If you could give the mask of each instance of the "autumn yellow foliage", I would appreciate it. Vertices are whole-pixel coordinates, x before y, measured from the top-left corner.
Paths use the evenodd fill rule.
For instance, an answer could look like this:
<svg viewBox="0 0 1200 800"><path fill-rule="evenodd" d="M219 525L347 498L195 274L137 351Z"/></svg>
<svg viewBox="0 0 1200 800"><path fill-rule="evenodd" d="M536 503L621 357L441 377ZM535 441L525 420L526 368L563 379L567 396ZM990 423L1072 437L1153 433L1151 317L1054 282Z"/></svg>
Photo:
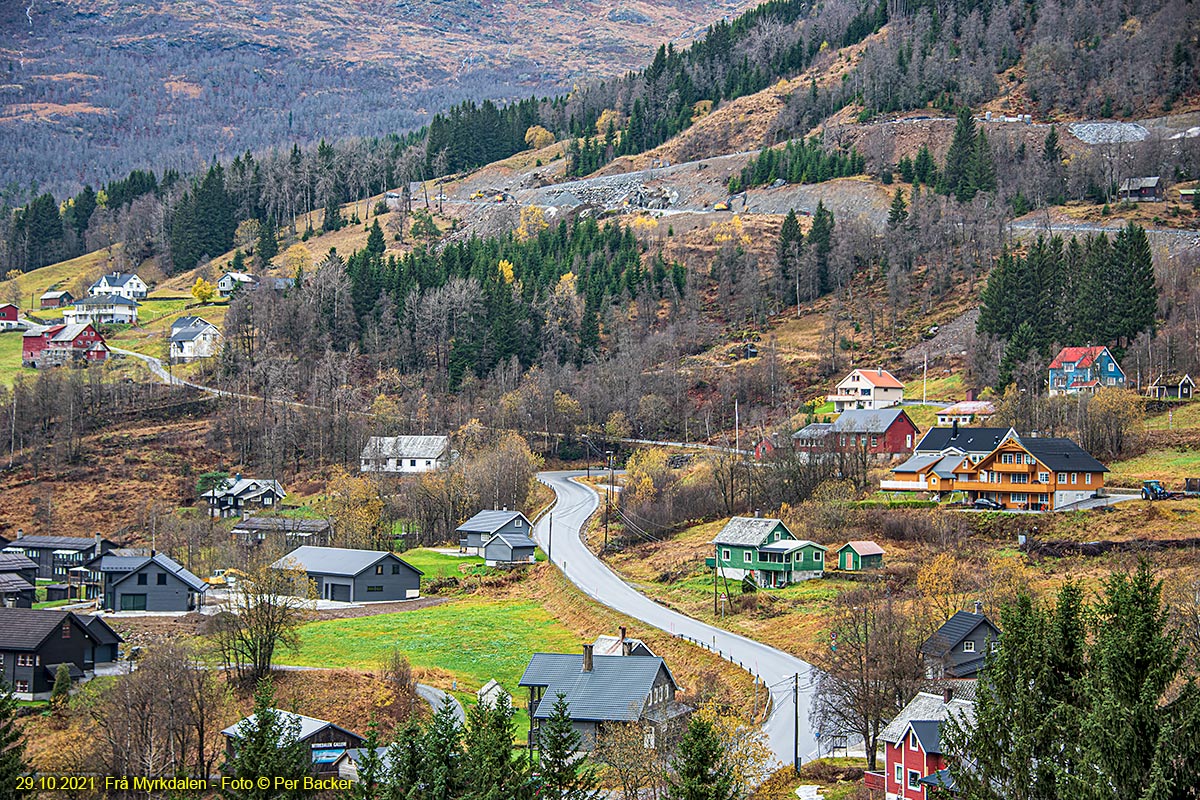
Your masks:
<svg viewBox="0 0 1200 800"><path fill-rule="evenodd" d="M714 243L719 245L729 243L745 246L751 244L751 238L746 232L740 216L736 214L726 221L712 223L709 228Z"/></svg>
<svg viewBox="0 0 1200 800"><path fill-rule="evenodd" d="M555 138L553 133L540 125L534 125L527 130L524 139L527 145L532 149L541 149L548 146L554 142Z"/></svg>
<svg viewBox="0 0 1200 800"><path fill-rule="evenodd" d="M211 301L216 294L217 290L215 285L201 277L197 277L191 289L192 296L200 303L207 303Z"/></svg>
<svg viewBox="0 0 1200 800"><path fill-rule="evenodd" d="M544 209L538 206L526 206L521 209L520 216L520 223L515 232L518 240L524 241L534 237L549 226Z"/></svg>

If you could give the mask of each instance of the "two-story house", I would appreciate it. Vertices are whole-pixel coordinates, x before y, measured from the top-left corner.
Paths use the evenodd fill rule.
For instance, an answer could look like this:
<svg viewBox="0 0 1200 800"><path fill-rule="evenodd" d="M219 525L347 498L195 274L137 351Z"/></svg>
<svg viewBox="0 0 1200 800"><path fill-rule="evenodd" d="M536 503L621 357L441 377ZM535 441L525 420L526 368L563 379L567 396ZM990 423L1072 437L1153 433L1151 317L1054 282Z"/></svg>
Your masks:
<svg viewBox="0 0 1200 800"><path fill-rule="evenodd" d="M139 304L136 300L119 295L98 295L78 300L72 307L63 309L62 313L65 322L69 324L91 324L95 325L116 324L137 325Z"/></svg>
<svg viewBox="0 0 1200 800"><path fill-rule="evenodd" d="M620 655L595 655L593 645L585 643L582 654L534 653L518 684L529 689L529 746L536 749L541 725L550 717L559 695L563 695L573 727L580 734L580 751L591 752L607 725L634 724L642 727L645 746L652 747L682 726L692 710L675 699L679 687L663 659L656 656L629 657Z"/></svg>
<svg viewBox="0 0 1200 800"><path fill-rule="evenodd" d="M207 584L177 562L163 554L152 551L147 554L105 554L89 563L89 568L100 574L104 608L116 611L187 612L203 607Z"/></svg>
<svg viewBox="0 0 1200 800"><path fill-rule="evenodd" d="M33 326L24 332L22 338L22 362L24 366L42 368L74 363L96 363L106 361L110 351L102 335L90 324L57 324L48 326Z"/></svg>
<svg viewBox="0 0 1200 800"><path fill-rule="evenodd" d="M936 427L929 430L918 442L910 458L892 469L892 478L881 481L881 489L885 491L914 491L927 492L940 498L953 490L954 471L967 459L972 463L977 463L994 451L1013 429L1007 428L972 428L960 426L958 422L954 422L948 427Z"/></svg>
<svg viewBox="0 0 1200 800"><path fill-rule="evenodd" d="M402 474L433 471L447 466L451 460L450 441L448 436L433 436L412 435L388 437L370 437L360 455L360 471L367 472Z"/></svg>
<svg viewBox="0 0 1200 800"><path fill-rule="evenodd" d="M221 332L216 326L196 316L186 316L178 319L172 323L169 339L169 356L173 362L186 362L202 358L209 358L217 355L221 341Z"/></svg>
<svg viewBox="0 0 1200 800"><path fill-rule="evenodd" d="M885 800L925 800L939 795L927 791L931 785L945 786L945 772L948 760L943 748L941 737L943 723L952 716L962 724L970 724L974 718L974 701L956 697L949 688L938 694L920 691L881 732L880 737L885 746L883 783ZM881 777L876 773L866 773L866 779Z"/></svg>
<svg viewBox="0 0 1200 800"><path fill-rule="evenodd" d="M459 544L461 552L484 556L484 547L494 537L500 534L530 535L532 528L530 521L520 512L504 510L485 510L477 513L456 528L456 532L459 536Z"/></svg>
<svg viewBox="0 0 1200 800"><path fill-rule="evenodd" d="M1048 390L1050 395L1093 393L1103 387L1125 388L1127 383L1125 374L1106 346L1090 346L1086 347L1067 347L1062 349L1051 362L1049 368Z"/></svg>
<svg viewBox="0 0 1200 800"><path fill-rule="evenodd" d="M970 502L986 497L1006 509L1052 511L1103 494L1105 474L1110 470L1071 440L1065 438L1019 437L1012 430L994 451L977 463L965 458L954 470L952 491L964 493Z"/></svg>
<svg viewBox="0 0 1200 800"><path fill-rule="evenodd" d="M247 515L250 511L274 508L286 495L286 491L278 481L250 478L245 478L238 472L233 477L225 479L202 496L208 503L210 515L215 518L223 518Z"/></svg>
<svg viewBox="0 0 1200 800"><path fill-rule="evenodd" d="M920 651L924 659L926 677L932 679L975 679L983 667L987 654L999 646L1000 631L982 612L981 604L976 601L974 612L958 611L921 645Z"/></svg>
<svg viewBox="0 0 1200 800"><path fill-rule="evenodd" d="M714 556L706 560L706 565L715 568L719 577L740 581L744 578L751 578L761 588L775 588L810 579L824 577L826 548L810 540L798 540L781 520L772 518L746 517L733 517L710 543L714 546Z"/></svg>
<svg viewBox="0 0 1200 800"><path fill-rule="evenodd" d="M0 304L0 330L13 330L21 327L22 323L20 319L20 309L15 304L9 303Z"/></svg>
<svg viewBox="0 0 1200 800"><path fill-rule="evenodd" d="M3 549L4 553L24 556L36 564L36 578L62 582L70 580L72 569L84 567L94 558L112 550L115 546L97 533L94 537L45 536L39 535L28 536L18 529L16 540ZM89 593L88 598L95 596Z"/></svg>
<svg viewBox="0 0 1200 800"><path fill-rule="evenodd" d="M115 295L131 300L144 299L148 293L148 286L137 274L113 272L103 276L89 287L88 294L93 297L104 295Z"/></svg>
<svg viewBox="0 0 1200 800"><path fill-rule="evenodd" d="M851 409L861 409L876 410L898 405L903 401L903 385L888 371L881 368L876 370L855 369L835 386L835 392L827 397L827 401L833 403L837 413Z"/></svg>
<svg viewBox="0 0 1200 800"><path fill-rule="evenodd" d="M81 679L94 670L97 661L96 648L101 642L89 629L84 618L70 612L8 607L0 607L0 684L10 686L18 700L40 700L49 698L59 666L66 664L73 680Z"/></svg>
<svg viewBox="0 0 1200 800"><path fill-rule="evenodd" d="M223 298L231 297L233 294L244 286L248 286L252 287L258 283L258 278L247 273L229 271L223 274L218 280L216 285L219 296Z"/></svg>

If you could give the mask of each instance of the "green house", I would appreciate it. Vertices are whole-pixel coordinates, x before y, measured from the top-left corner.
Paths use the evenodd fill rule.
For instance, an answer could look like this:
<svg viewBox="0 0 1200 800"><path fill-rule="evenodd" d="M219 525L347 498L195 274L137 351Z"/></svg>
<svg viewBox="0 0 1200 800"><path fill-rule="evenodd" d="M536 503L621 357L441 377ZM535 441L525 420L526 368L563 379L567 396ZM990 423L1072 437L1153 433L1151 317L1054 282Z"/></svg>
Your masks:
<svg viewBox="0 0 1200 800"><path fill-rule="evenodd" d="M718 576L739 581L746 577L752 577L759 587L776 588L808 579L824 577L825 547L807 540L798 540L781 520L753 517L733 517L712 541L715 556L706 560L707 566L716 568Z"/></svg>
<svg viewBox="0 0 1200 800"><path fill-rule="evenodd" d="M879 545L872 541L850 541L837 551L837 565L840 570L855 571L883 568L884 551Z"/></svg>

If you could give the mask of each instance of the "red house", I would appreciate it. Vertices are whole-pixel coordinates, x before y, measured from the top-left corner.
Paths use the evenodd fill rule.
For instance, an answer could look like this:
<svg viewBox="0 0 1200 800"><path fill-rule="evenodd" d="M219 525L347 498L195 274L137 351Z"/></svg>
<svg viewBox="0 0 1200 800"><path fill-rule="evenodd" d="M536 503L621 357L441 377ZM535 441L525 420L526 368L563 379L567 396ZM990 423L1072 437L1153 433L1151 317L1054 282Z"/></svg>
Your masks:
<svg viewBox="0 0 1200 800"><path fill-rule="evenodd" d="M883 459L911 452L917 440L918 428L901 408L890 408L878 410L846 410L832 423L812 423L792 436L795 449L811 452L826 452L847 453L864 452Z"/></svg>
<svg viewBox="0 0 1200 800"><path fill-rule="evenodd" d="M881 782L879 773L868 773L868 783L877 786L883 782L886 800L926 800L929 785L947 785L948 777L944 771L948 765L941 743L942 723L950 716L966 721L973 719L974 701L954 697L951 689L947 688L941 695L922 691L883 729L880 739L885 743L885 768Z"/></svg>
<svg viewBox="0 0 1200 800"><path fill-rule="evenodd" d="M72 305L74 301L73 295L68 290L49 290L41 295L40 300L40 309L54 309L66 306Z"/></svg>
<svg viewBox="0 0 1200 800"><path fill-rule="evenodd" d="M10 303L6 303L0 306L0 329L6 330L16 328L18 324L19 310L17 306Z"/></svg>
<svg viewBox="0 0 1200 800"><path fill-rule="evenodd" d="M110 351L103 338L91 324L59 324L48 326L38 326L26 331L23 336L22 359L24 365L41 368L79 361L86 362L101 362L107 359Z"/></svg>

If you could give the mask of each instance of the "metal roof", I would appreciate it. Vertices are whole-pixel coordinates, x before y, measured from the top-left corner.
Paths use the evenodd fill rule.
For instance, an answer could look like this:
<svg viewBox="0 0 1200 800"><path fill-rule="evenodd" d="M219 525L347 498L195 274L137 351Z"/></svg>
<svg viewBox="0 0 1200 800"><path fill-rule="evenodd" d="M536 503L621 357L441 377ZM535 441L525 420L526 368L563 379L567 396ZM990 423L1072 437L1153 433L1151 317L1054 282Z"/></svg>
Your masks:
<svg viewBox="0 0 1200 800"><path fill-rule="evenodd" d="M105 622L103 618L97 615L81 615L79 618L84 622L85 626L96 638L101 645L118 643L124 641L123 637Z"/></svg>
<svg viewBox="0 0 1200 800"><path fill-rule="evenodd" d="M875 555L883 555L885 552L882 547L872 541L858 540L848 542L838 551L850 548L860 556Z"/></svg>
<svg viewBox="0 0 1200 800"><path fill-rule="evenodd" d="M786 534L786 538L794 540L795 538L780 519L736 516L728 522L710 543L721 545L735 545L758 546L764 542L777 528L781 527Z"/></svg>
<svg viewBox="0 0 1200 800"><path fill-rule="evenodd" d="M943 696L926 692L919 692L885 728L880 734L880 739L891 744L897 744L901 742L912 721L942 721L952 714L969 722L974 719L974 703L953 697L948 704L944 700Z"/></svg>
<svg viewBox="0 0 1200 800"><path fill-rule="evenodd" d="M936 416L950 416L971 415L990 416L995 414L995 404L989 401L962 401L937 411Z"/></svg>
<svg viewBox="0 0 1200 800"><path fill-rule="evenodd" d="M792 439L820 439L830 434L833 427L833 423L814 422L809 424L792 434Z"/></svg>
<svg viewBox="0 0 1200 800"><path fill-rule="evenodd" d="M315 534L324 533L332 528L330 520L322 518L310 519L256 515L252 515L240 521L231 528L231 533L243 533L263 531L274 532Z"/></svg>
<svg viewBox="0 0 1200 800"><path fill-rule="evenodd" d="M0 573L21 571L33 569L37 569L37 564L26 556L18 553L14 553L0 552Z"/></svg>
<svg viewBox="0 0 1200 800"><path fill-rule="evenodd" d="M1161 176L1147 176L1149 177L1129 178L1124 179L1119 187L1119 191L1134 191L1142 189L1153 189L1158 187L1161 182Z"/></svg>
<svg viewBox="0 0 1200 800"><path fill-rule="evenodd" d="M902 414L907 420L907 415L902 408L895 407L884 409L853 409L844 411L832 424L831 433L861 433L882 434L886 432Z"/></svg>
<svg viewBox="0 0 1200 800"><path fill-rule="evenodd" d="M915 454L926 455L941 454L946 450L954 448L969 454L987 454L993 451L1010 432L1012 428L990 427L952 427L936 427L929 430L921 439L914 450Z"/></svg>
<svg viewBox="0 0 1200 800"><path fill-rule="evenodd" d="M937 454L929 455L914 455L900 465L892 468L892 473L918 473L942 460L942 456Z"/></svg>
<svg viewBox="0 0 1200 800"><path fill-rule="evenodd" d="M138 277L135 273L124 273L115 272L106 274L100 279L91 285L91 289L103 286L114 287L122 287L131 280Z"/></svg>
<svg viewBox="0 0 1200 800"><path fill-rule="evenodd" d="M872 370L866 369L856 369L839 383L839 386L847 381L856 373L873 386L880 388L903 388L903 384L896 379L889 371L881 369Z"/></svg>
<svg viewBox="0 0 1200 800"><path fill-rule="evenodd" d="M981 626L988 626L990 637L999 638L999 630L985 615L964 611L958 611L921 645L919 652L945 661L947 673L952 677L962 677L977 671L976 662L981 664L987 648L983 648L978 652L964 652L957 646Z"/></svg>
<svg viewBox="0 0 1200 800"><path fill-rule="evenodd" d="M298 735L299 742L305 740L329 727L333 727L358 739L362 738L357 734L333 723L280 709L272 709L277 717L280 725L287 729L298 722L299 726ZM237 739L241 737L243 731L248 732L255 729L257 725L256 713L247 717L221 731L224 736Z"/></svg>
<svg viewBox="0 0 1200 800"><path fill-rule="evenodd" d="M940 726L941 722L937 720L913 720L909 724L911 730L915 733L921 748L928 754L941 754Z"/></svg>
<svg viewBox="0 0 1200 800"><path fill-rule="evenodd" d="M814 547L818 549L825 550L826 548L810 540L781 540L776 542L772 542L758 546L758 551L777 552L787 553L807 547Z"/></svg>
<svg viewBox="0 0 1200 800"><path fill-rule="evenodd" d="M410 435L412 436L370 437L361 454L361 458L403 458L436 459L442 457L449 449L449 436L430 436Z"/></svg>
<svg viewBox="0 0 1200 800"><path fill-rule="evenodd" d="M279 481L249 478L237 478L231 479L227 478L220 484L201 496L218 498L230 495L237 496L255 497L273 488L278 495L285 497L286 493Z"/></svg>
<svg viewBox="0 0 1200 800"><path fill-rule="evenodd" d="M327 575L354 577L386 558L391 556L418 574L423 574L420 570L407 563L391 552L303 545L272 564L273 569L290 569L298 567L306 572Z"/></svg>
<svg viewBox="0 0 1200 800"><path fill-rule="evenodd" d="M78 299L73 302L76 308L82 307L118 305L124 306L137 307L140 305L136 300L115 294L99 294L97 295Z"/></svg>
<svg viewBox="0 0 1200 800"><path fill-rule="evenodd" d="M215 331L219 336L220 332L216 326L206 322L202 321L201 322L187 327L177 329L173 327L170 335L169 340L173 342L180 342L193 341L210 330Z"/></svg>
<svg viewBox="0 0 1200 800"><path fill-rule="evenodd" d="M74 537L38 535L20 537L12 542L6 550L13 548L61 549L84 550L94 546L96 542L95 537Z"/></svg>
<svg viewBox="0 0 1200 800"><path fill-rule="evenodd" d="M535 719L545 719L550 716L558 694L564 694L572 720L633 722L639 719L660 669L664 669L674 685L674 680L661 657L632 657L593 655L593 670L586 672L582 669L583 654L564 654L536 653L532 657L518 685L544 687L543 699L534 714Z"/></svg>
<svg viewBox="0 0 1200 800"><path fill-rule="evenodd" d="M631 650L644 649L646 655L653 657L653 652L643 640L637 638L627 637L623 639L619 636L600 634L593 643L594 655L619 656L623 655L623 643L629 643Z"/></svg>
<svg viewBox="0 0 1200 800"><path fill-rule="evenodd" d="M456 532L467 533L478 533L491 534L518 516L528 522L520 512L509 511L485 510L479 512L456 528Z"/></svg>
<svg viewBox="0 0 1200 800"><path fill-rule="evenodd" d="M497 533L490 538L484 543L485 547L495 541L499 540L513 549L522 548L537 548L536 542L528 536L522 533Z"/></svg>
<svg viewBox="0 0 1200 800"><path fill-rule="evenodd" d="M178 563L164 554L157 553L152 556L138 558L132 557L117 557L111 561L111 569L105 567L108 556L101 558L98 569L103 572L111 572L122 575L113 582L114 586L124 581L131 575L141 571L144 567L154 564L178 579L194 591L203 592L209 587L202 580Z"/></svg>
<svg viewBox="0 0 1200 800"><path fill-rule="evenodd" d="M64 621L73 618L80 627L87 630L80 619L70 612L18 608L0 607L0 650L29 651L36 651L47 638L60 629ZM88 636L95 639L94 635L87 631Z"/></svg>

